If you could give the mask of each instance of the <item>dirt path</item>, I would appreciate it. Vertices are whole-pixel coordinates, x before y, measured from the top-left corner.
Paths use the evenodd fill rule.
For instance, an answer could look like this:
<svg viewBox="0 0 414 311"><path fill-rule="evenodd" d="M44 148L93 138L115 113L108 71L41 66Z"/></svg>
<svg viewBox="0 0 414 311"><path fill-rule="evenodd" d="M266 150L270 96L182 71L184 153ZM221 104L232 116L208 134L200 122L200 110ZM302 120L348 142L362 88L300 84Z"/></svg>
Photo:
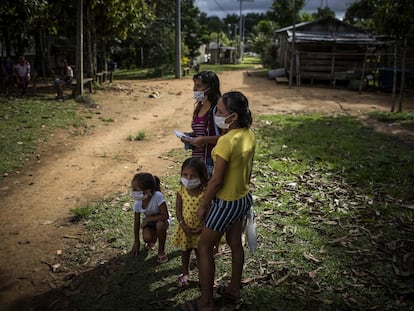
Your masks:
<svg viewBox="0 0 414 311"><path fill-rule="evenodd" d="M68 237L74 236L82 229L68 222L71 209L82 204L120 192L129 192L130 179L138 168L161 176L172 162L162 155L171 149L182 147L181 143L172 133L173 129L189 130L192 110L192 79L157 81L127 81L117 82L105 92L99 91L92 96L99 108L90 109L93 116L91 122L100 125L85 131L85 135L78 135L65 131L55 132L48 142L39 146L37 161L25 167L17 174L13 174L0 180L1 209L0 236L0 305L8 310L15 299L34 295L50 289L50 258L54 258L58 250L62 250ZM390 94L362 93L340 89L302 87L289 89L287 85L281 85L251 73L239 71L219 73L223 91L236 90L242 91L248 97L253 114L267 114L305 112L318 112L359 116L374 110L389 111ZM381 130L404 136L414 143L413 133L400 132L398 127L385 127ZM128 135L135 135L140 131L145 131L146 137L144 141L127 141ZM159 98L151 98L151 94L160 94ZM413 104L405 109L414 110Z"/></svg>

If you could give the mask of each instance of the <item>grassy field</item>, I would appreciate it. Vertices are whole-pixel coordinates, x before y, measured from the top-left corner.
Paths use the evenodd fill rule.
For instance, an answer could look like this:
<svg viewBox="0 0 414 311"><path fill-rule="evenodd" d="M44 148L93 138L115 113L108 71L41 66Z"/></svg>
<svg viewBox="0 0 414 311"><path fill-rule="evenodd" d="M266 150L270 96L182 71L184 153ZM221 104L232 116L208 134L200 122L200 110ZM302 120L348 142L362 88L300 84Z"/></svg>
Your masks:
<svg viewBox="0 0 414 311"><path fill-rule="evenodd" d="M119 80L127 80L155 78L174 78L175 74L165 69L159 68L146 68L144 69L119 69L114 72L114 79ZM260 65L260 58L256 57L244 57L243 63L237 64L223 64L219 65L211 64L201 64L200 71L205 70L211 70L217 72L233 70L245 70L252 69ZM188 76L191 76L197 72L193 69L191 69Z"/></svg>
<svg viewBox="0 0 414 311"><path fill-rule="evenodd" d="M412 148L388 136L376 133L365 127L358 120L348 117L329 117L314 114L310 115L289 115L259 116L255 121L254 130L258 139L258 147L255 159L252 186L255 201L254 210L257 218L258 250L254 255L246 247L246 263L243 275L243 305L234 306L216 296L216 304L224 310L407 310L413 309L414 267L414 192L414 154ZM73 209L74 220L83 222L86 229L82 239L65 251L67 271L75 271L76 277L61 284L71 309L85 310L177 310L181 302L199 296L197 284L197 270L194 265L193 286L183 289L175 286L180 270L180 252L168 245L170 261L162 266L155 263L156 252L143 252L136 258L129 253L132 243L132 201L129 196L118 194L110 200ZM173 214L179 166L187 154L182 150L172 150L167 156L174 159L176 164L162 179L168 205ZM224 246L224 253L216 259L216 283L226 282L230 276L230 255L228 247ZM171 235L176 225L175 221L169 230ZM47 295L39 298L47 301Z"/></svg>
<svg viewBox="0 0 414 311"><path fill-rule="evenodd" d="M290 115L256 116L254 128L258 141L252 184L258 228L258 251L253 255L246 247L246 263L243 276L243 304L237 307L216 297L216 304L226 310L414 310L414 156L413 147L386 135L373 132L356 119L349 117L332 117L316 114L306 115ZM168 243L169 262L159 266L155 260L156 252L142 252L137 258L129 254L132 244L132 199L127 195L114 193L112 199L85 206L73 207L73 221L83 224L85 231L76 243L68 244L63 253L62 272L54 274L53 284L57 288L36 298L34 305L40 310L144 310L177 310L181 302L199 296L197 282L197 269L194 265L193 285L183 290L175 286L180 270L180 252ZM57 129L64 129L75 133L84 127L89 113L85 106L70 100L58 104L52 99L20 99L0 98L0 162L2 175L18 170L35 155L36 146ZM179 167L182 161L189 154L181 150L172 150L166 155L174 160L175 164L161 179L168 206L173 214ZM372 116L382 122L398 122L412 129L414 122L414 113L376 113ZM230 254L227 246L223 245L223 254L217 258L216 277L218 284L230 278ZM175 221L169 230L171 235L175 229Z"/></svg>

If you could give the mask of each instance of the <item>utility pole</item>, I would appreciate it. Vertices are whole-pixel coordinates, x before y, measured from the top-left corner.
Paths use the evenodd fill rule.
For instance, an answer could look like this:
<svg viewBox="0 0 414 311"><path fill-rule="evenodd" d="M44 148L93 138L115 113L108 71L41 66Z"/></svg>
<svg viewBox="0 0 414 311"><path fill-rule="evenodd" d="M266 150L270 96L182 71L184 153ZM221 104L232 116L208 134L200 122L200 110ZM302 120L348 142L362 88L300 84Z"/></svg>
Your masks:
<svg viewBox="0 0 414 311"><path fill-rule="evenodd" d="M176 0L176 59L175 74L175 78L180 79L181 77L181 9L180 0Z"/></svg>
<svg viewBox="0 0 414 311"><path fill-rule="evenodd" d="M296 0L293 0L293 11L292 15L293 23L293 36L292 41L291 58L290 63L289 82L289 88L291 88L292 84L293 74L294 66L295 68L297 67L293 65L296 60L296 49L295 45L296 35L296 25L295 27L296 19Z"/></svg>
<svg viewBox="0 0 414 311"><path fill-rule="evenodd" d="M243 7L242 3L245 2L254 2L254 0L238 0L240 3L240 9L239 28L239 42L240 40L239 51L240 58L241 60L243 59L244 43L244 32L243 13Z"/></svg>
<svg viewBox="0 0 414 311"><path fill-rule="evenodd" d="M77 69L76 78L77 82L76 91L77 95L82 96L83 94L83 0L77 0L77 22L76 45L76 71Z"/></svg>

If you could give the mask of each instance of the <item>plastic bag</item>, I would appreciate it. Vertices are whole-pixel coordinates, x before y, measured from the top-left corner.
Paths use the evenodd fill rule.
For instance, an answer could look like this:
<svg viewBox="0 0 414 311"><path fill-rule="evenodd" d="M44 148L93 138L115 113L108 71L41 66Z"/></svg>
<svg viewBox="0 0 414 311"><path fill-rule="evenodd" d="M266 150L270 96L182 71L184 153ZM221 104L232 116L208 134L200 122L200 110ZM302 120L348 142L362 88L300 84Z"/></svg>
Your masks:
<svg viewBox="0 0 414 311"><path fill-rule="evenodd" d="M251 208L248 214L246 223L245 232L247 240L247 243L249 248L252 253L256 253L255 252L257 248L257 241L256 224L253 209Z"/></svg>

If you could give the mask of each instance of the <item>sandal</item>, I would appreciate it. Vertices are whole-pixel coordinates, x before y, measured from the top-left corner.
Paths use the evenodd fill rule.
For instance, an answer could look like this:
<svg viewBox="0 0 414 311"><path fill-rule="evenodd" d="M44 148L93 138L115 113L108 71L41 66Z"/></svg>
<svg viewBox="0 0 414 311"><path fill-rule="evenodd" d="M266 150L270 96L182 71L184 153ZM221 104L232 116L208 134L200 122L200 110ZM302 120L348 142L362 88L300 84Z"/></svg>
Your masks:
<svg viewBox="0 0 414 311"><path fill-rule="evenodd" d="M177 281L177 286L180 287L185 287L189 286L189 275L187 274L181 274Z"/></svg>
<svg viewBox="0 0 414 311"><path fill-rule="evenodd" d="M243 302L242 298L238 297L235 296L225 291L226 286L222 285L217 288L217 293L224 298L225 298L234 303L239 304Z"/></svg>
<svg viewBox="0 0 414 311"><path fill-rule="evenodd" d="M161 264L164 263L168 262L168 258L167 254L158 254L157 258L157 262Z"/></svg>
<svg viewBox="0 0 414 311"><path fill-rule="evenodd" d="M201 310L198 303L198 298L195 299L187 301L183 304L181 305L180 310L185 311L197 311ZM214 307L211 308L213 309L211 310L216 311L220 310L218 308L214 306Z"/></svg>

